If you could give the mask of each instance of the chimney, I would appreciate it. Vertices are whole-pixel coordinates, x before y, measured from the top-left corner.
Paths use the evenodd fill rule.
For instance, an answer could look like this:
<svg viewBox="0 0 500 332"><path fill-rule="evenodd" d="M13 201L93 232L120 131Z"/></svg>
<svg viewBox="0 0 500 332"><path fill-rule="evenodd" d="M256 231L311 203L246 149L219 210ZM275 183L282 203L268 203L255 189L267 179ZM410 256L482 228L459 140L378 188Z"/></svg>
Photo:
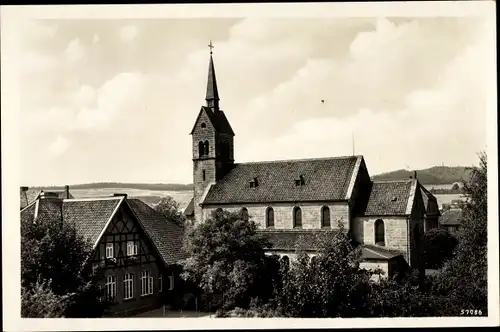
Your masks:
<svg viewBox="0 0 500 332"><path fill-rule="evenodd" d="M127 198L128 194L126 193L114 193L113 196L116 197L122 197L122 196L126 198Z"/></svg>
<svg viewBox="0 0 500 332"><path fill-rule="evenodd" d="M414 171L414 179L417 179L417 171Z"/></svg>
<svg viewBox="0 0 500 332"><path fill-rule="evenodd" d="M28 192L29 187L23 186L21 188L21 200L22 198L24 202L22 203L21 208L23 208L28 205L29 202L28 201L27 190Z"/></svg>
<svg viewBox="0 0 500 332"><path fill-rule="evenodd" d="M44 199L53 198L59 198L59 195L57 193L53 192L43 192L43 190L40 194L40 198Z"/></svg>
<svg viewBox="0 0 500 332"><path fill-rule="evenodd" d="M69 187L69 185L65 185L65 193L66 197L64 198L68 199L70 198Z"/></svg>

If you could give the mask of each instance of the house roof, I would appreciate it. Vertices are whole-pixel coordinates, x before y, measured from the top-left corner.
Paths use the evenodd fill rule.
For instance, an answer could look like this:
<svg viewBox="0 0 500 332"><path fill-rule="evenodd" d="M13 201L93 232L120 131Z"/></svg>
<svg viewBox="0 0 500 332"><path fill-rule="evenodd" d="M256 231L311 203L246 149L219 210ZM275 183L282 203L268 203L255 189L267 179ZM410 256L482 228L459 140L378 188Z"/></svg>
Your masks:
<svg viewBox="0 0 500 332"><path fill-rule="evenodd" d="M166 264L173 264L182 259L187 258L187 254L182 249L183 228L173 222L168 220L164 215L158 212L145 203L138 199L127 199L127 203L144 228L146 233L153 243Z"/></svg>
<svg viewBox="0 0 500 332"><path fill-rule="evenodd" d="M402 256L402 252L395 250L389 249L374 245L370 245L364 244L366 245L362 245L362 259L367 260L373 260L377 261L384 260L390 260L398 256Z"/></svg>
<svg viewBox="0 0 500 332"><path fill-rule="evenodd" d="M359 215L375 215L379 216L390 215L407 215L408 213L407 207L412 195L412 189L415 185L414 180L400 180L396 181L373 181L369 197L365 206L360 208Z"/></svg>
<svg viewBox="0 0 500 332"><path fill-rule="evenodd" d="M229 134L234 136L234 133L223 111L219 109L214 110L211 108L206 106L202 106L197 118L194 124L192 129L191 134L193 134L199 119L203 111L205 111L208 117L214 128L218 133L222 133Z"/></svg>
<svg viewBox="0 0 500 332"><path fill-rule="evenodd" d="M95 245L97 244L112 218L124 200L145 230L146 235L157 249L165 263L172 264L186 256L182 251L182 228L174 223L139 199L127 199L123 196L80 199L39 198L21 211L21 220L25 222L42 221L50 222L56 220L62 220L73 223L78 233Z"/></svg>
<svg viewBox="0 0 500 332"><path fill-rule="evenodd" d="M320 236L335 236L340 231L336 230L322 230L286 229L275 229L271 230L268 229L264 230L258 230L258 233L262 234L272 245L272 247L267 249L271 250L294 251L299 243L302 243L307 250L319 250L320 241Z"/></svg>
<svg viewBox="0 0 500 332"><path fill-rule="evenodd" d="M63 207L63 217L65 221L74 223L77 230L81 235L90 240L92 244L96 244L109 222L117 210L123 199L123 197L111 197L104 199L88 199L64 200Z"/></svg>
<svg viewBox="0 0 500 332"><path fill-rule="evenodd" d="M448 225L452 226L461 224L461 219L463 215L463 210L461 209L451 209L444 211L439 219L439 223L442 225Z"/></svg>
<svg viewBox="0 0 500 332"><path fill-rule="evenodd" d="M33 189L29 189L24 192L22 188L21 187L20 194L20 205L22 209L37 199L44 191L44 190ZM74 198L72 194L70 192L68 197L66 197L66 190L47 190L44 192L49 192L57 195L57 197L62 199L67 198Z"/></svg>
<svg viewBox="0 0 500 332"><path fill-rule="evenodd" d="M194 198L192 198L184 210L184 215L186 216L190 216L194 215Z"/></svg>
<svg viewBox="0 0 500 332"><path fill-rule="evenodd" d="M314 159L304 159L260 162L244 163L236 164L222 179L211 186L202 204L259 203L271 202L318 201L334 201L345 200L350 182L354 171L356 162L361 156ZM305 184L297 186L295 182L302 174ZM258 182L258 186L251 188L249 184L255 177Z"/></svg>
<svg viewBox="0 0 500 332"><path fill-rule="evenodd" d="M440 214L436 197L422 185L420 185L420 190L426 213L426 214L430 215L428 214L440 215Z"/></svg>

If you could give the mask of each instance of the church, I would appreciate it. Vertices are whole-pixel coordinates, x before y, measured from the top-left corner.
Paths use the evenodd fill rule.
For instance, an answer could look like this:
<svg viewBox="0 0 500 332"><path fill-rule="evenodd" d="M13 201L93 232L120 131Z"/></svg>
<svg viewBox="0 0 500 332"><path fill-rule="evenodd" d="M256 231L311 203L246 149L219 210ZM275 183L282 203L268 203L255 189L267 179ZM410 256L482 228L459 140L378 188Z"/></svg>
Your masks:
<svg viewBox="0 0 500 332"><path fill-rule="evenodd" d="M436 198L418 181L416 172L409 179L394 181L372 181L363 155L322 158L237 163L234 159L234 134L227 116L221 108L212 51L210 51L206 97L206 105L201 107L191 131L194 193L193 198L185 211L186 216L195 223L202 222L211 216L213 212L221 209L234 212L240 211L258 225L259 231L265 234L273 245L268 251L282 256L293 257L298 239L309 239L320 232L335 231L340 223L356 243L362 247L362 265L369 269L380 268L389 276L402 264L413 269L420 268L421 237L426 230L438 227L439 210ZM314 245L309 248L314 255Z"/></svg>

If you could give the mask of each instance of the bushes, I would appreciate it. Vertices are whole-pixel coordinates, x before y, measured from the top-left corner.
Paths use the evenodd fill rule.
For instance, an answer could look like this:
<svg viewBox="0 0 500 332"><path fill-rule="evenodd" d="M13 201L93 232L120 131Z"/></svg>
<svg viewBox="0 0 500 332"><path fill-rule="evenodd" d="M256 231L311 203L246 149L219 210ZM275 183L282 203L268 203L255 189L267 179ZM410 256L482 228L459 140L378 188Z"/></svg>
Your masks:
<svg viewBox="0 0 500 332"><path fill-rule="evenodd" d="M447 259L451 258L454 250L458 243L457 239L451 234L447 230L441 229L431 229L424 235L423 248L423 259L428 269L436 269L440 268Z"/></svg>
<svg viewBox="0 0 500 332"><path fill-rule="evenodd" d="M27 318L51 318L64 317L66 311L69 303L69 299L71 295L57 295L51 290L49 281L38 281L29 288L22 286L21 291L21 316Z"/></svg>

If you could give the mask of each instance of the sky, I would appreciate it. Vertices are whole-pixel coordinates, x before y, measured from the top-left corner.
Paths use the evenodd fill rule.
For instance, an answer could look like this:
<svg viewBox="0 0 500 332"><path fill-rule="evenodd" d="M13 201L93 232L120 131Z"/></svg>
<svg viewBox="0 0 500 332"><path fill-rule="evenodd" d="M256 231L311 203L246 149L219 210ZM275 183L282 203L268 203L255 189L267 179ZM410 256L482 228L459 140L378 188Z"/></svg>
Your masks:
<svg viewBox="0 0 500 332"><path fill-rule="evenodd" d="M98 182L192 183L191 129L205 98L209 56L208 44L211 39L221 105L235 132L235 162L344 156L354 153L364 155L370 175L400 169L421 169L437 165L468 166L478 163L477 153L486 148L486 115L491 82L483 78L493 69L494 53L489 25L477 18L443 17L411 18L376 17L372 18L269 19L244 18L33 20L24 25L20 35L20 91L21 97L20 160L21 184L26 185L56 185Z"/></svg>

